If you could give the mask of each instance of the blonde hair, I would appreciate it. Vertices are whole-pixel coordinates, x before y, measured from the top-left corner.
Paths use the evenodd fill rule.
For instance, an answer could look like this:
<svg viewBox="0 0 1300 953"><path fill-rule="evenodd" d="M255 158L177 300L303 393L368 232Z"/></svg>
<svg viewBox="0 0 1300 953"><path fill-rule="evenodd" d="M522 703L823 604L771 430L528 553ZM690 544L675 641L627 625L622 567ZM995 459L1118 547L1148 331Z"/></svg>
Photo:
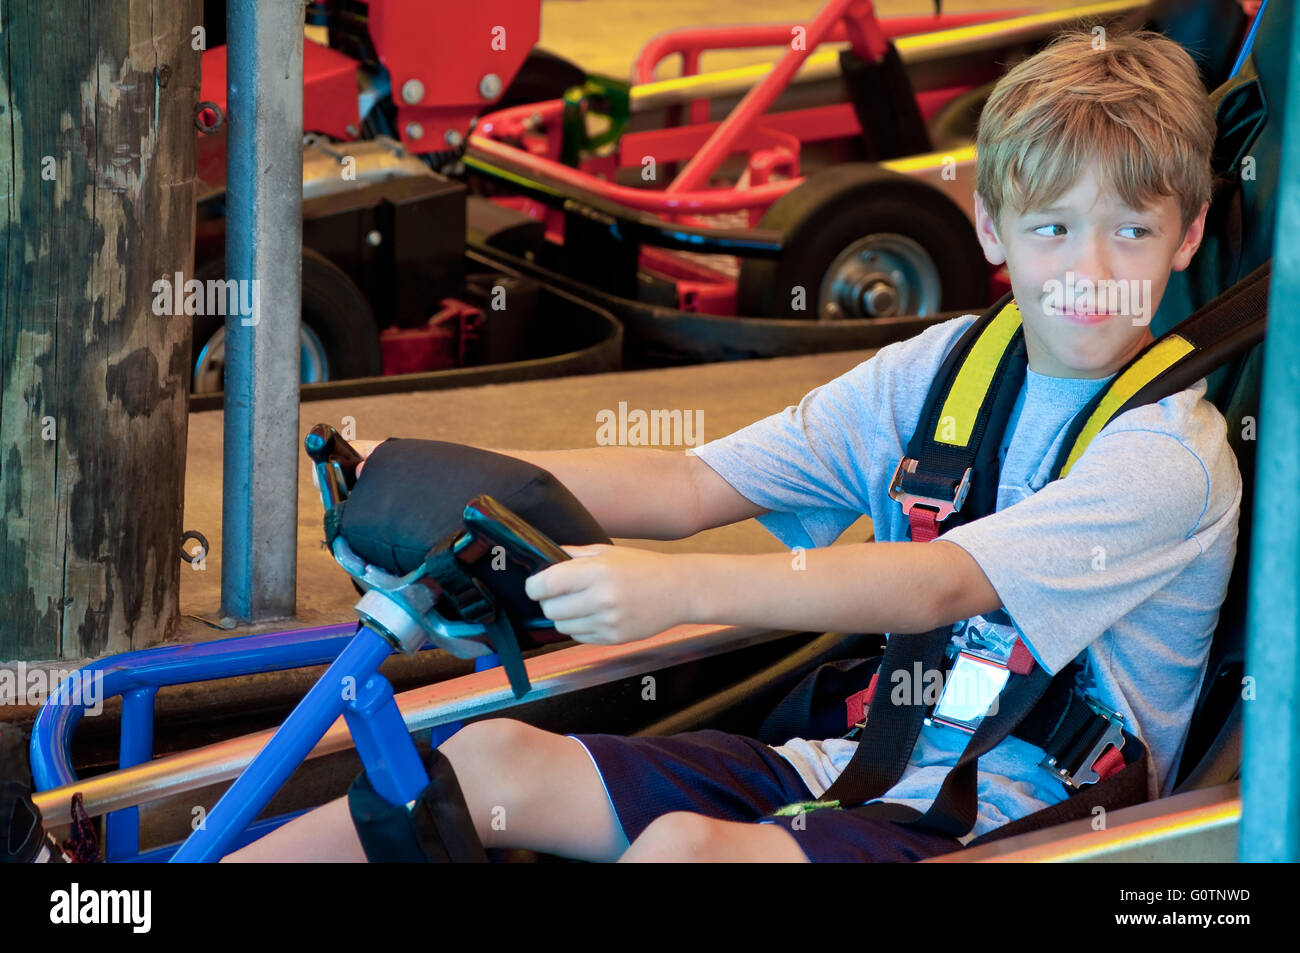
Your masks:
<svg viewBox="0 0 1300 953"><path fill-rule="evenodd" d="M1110 36L1074 31L1062 34L1040 52L1016 65L998 82L981 115L977 135L977 190L996 224L1004 207L1018 214L1047 206L1072 187L1083 170L1096 161L1101 185L1136 210L1161 197L1172 196L1179 202L1183 233L1212 195L1211 155L1217 134L1214 113L1194 61L1176 42L1150 30Z"/></svg>

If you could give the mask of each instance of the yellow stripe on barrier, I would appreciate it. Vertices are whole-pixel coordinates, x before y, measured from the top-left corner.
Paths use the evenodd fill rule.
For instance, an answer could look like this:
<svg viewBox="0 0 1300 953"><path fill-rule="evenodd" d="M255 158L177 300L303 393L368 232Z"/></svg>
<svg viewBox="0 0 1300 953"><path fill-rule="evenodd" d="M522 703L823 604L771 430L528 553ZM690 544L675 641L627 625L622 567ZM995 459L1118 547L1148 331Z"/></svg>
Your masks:
<svg viewBox="0 0 1300 953"><path fill-rule="evenodd" d="M892 41L900 53L915 49L995 38L1012 30L1031 28L1041 24L1055 24L1064 17L1072 21L1121 15L1141 6L1132 0L1108 0L1106 2L1042 11L1019 16L897 37ZM630 94L634 107L636 100L735 80L755 84L774 68L774 63L766 62L656 80L632 86ZM840 41L832 49L812 51L801 66L801 72L811 67L828 67L837 62L840 50L852 47L845 41ZM753 47L734 50L708 50L703 52L742 52Z"/></svg>
<svg viewBox="0 0 1300 953"><path fill-rule="evenodd" d="M969 442L980 410L984 403L1002 357L1015 333L1021 324L1021 313L1013 299L999 313L980 335L967 355L945 400L934 436L935 441L955 446L966 446Z"/></svg>
<svg viewBox="0 0 1300 953"><path fill-rule="evenodd" d="M956 149L928 153L897 159L881 161L878 165L904 174L938 168L942 168L946 160L951 159L957 166L976 161L976 148L972 145Z"/></svg>
<svg viewBox="0 0 1300 953"><path fill-rule="evenodd" d="M1193 350L1194 346L1180 335L1171 335L1156 343L1147 353L1112 382L1105 396L1091 415L1080 433L1060 474L1064 478L1092 440L1112 417L1135 393Z"/></svg>

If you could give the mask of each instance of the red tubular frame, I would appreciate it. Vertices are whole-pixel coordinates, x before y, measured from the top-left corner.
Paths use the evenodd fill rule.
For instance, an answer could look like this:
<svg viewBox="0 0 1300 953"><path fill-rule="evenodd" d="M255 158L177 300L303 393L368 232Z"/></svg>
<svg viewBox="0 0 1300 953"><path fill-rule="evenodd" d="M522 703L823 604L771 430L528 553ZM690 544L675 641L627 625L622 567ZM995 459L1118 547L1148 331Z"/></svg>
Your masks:
<svg viewBox="0 0 1300 953"><path fill-rule="evenodd" d="M871 0L829 0L807 28L805 42L797 46L792 42L770 72L747 93L667 188L668 193L689 192L706 186L710 177L734 150L744 135L752 131L766 111L784 90L807 58L824 40L833 25L841 22L852 39L854 51L865 61L878 62L885 54L888 42L876 21Z"/></svg>
<svg viewBox="0 0 1300 953"><path fill-rule="evenodd" d="M505 109L483 116L470 140L475 153L509 170L555 186L684 223L691 217L745 210L755 221L772 203L804 180L797 173L798 150L788 150L790 140L776 141L783 134L803 143L851 136L861 132L852 104L844 103L766 115L762 113L779 95L818 43L856 38L869 51L883 51L886 40L918 31L952 28L1022 15L1021 9L876 20L869 0L830 0L807 29L807 49L788 49L774 69L752 90L722 123L697 122L681 127L625 133L614 156L583 160L578 170L559 162L563 103L556 100ZM634 75L643 78L666 56L681 52L692 71L706 49L790 44L794 23L730 28L703 28L669 32L650 41L637 58ZM657 162L690 161L669 187L661 190L628 187L606 180L618 169L639 166L642 155L653 155ZM708 175L734 151L750 152L750 188L705 188ZM968 87L960 86L917 93L922 115L927 117ZM793 158L795 176L775 182L767 178L773 166L788 165ZM545 136L535 130L541 124L547 131ZM519 148L503 140L519 140Z"/></svg>

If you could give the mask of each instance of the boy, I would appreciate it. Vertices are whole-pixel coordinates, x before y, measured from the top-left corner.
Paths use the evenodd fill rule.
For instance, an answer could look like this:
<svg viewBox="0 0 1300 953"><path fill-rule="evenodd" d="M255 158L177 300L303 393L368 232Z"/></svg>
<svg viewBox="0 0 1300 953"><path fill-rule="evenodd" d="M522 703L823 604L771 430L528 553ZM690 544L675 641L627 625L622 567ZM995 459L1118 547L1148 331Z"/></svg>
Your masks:
<svg viewBox="0 0 1300 953"><path fill-rule="evenodd" d="M954 319L890 347L779 413L687 453L620 448L512 454L548 469L572 490L612 537L666 539L756 516L787 545L808 547L802 572L784 555L659 554L626 547L571 547L575 559L531 576L526 588L559 630L581 641L609 644L645 638L681 622L720 623L796 629L910 633L952 624L955 641L1007 657L1017 636L1052 675L1083 653L1087 690L1120 713L1150 751L1149 795L1169 794L1234 557L1241 483L1222 417L1203 397L1206 382L1111 421L1064 480L1046 482L1070 418L1143 346L1171 270L1186 269L1202 238L1210 190L1214 119L1193 61L1177 44L1150 32L1105 39L1075 32L1017 66L998 85L980 118L976 227L989 262L1007 264L1025 332L1030 371L1004 440L997 511L927 543L909 542L907 522L886 491L938 365L975 316ZM585 860L913 860L957 850L972 838L1066 798L1036 747L1010 736L980 760L978 821L968 836L953 840L834 809L814 810L798 826L771 814L783 805L818 798L850 761L855 741L792 739L777 748L713 730L660 738L549 734L508 718L470 724L443 745L484 846L523 847ZM232 860L364 860L345 799L338 799L228 858ZM925 811L969 736L940 725L924 728L903 777L884 798ZM1108 313L1058 293L1063 283L1084 293L1114 280L1139 290L1128 313ZM828 547L863 512L872 518L878 542ZM505 808L506 831L492 830L493 808Z"/></svg>

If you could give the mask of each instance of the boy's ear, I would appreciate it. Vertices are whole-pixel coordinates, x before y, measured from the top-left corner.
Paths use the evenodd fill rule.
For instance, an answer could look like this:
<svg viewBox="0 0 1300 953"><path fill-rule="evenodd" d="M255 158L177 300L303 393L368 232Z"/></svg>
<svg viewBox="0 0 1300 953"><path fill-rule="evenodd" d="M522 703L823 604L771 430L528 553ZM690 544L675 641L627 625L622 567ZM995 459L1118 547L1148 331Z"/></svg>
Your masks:
<svg viewBox="0 0 1300 953"><path fill-rule="evenodd" d="M1187 268L1203 240L1204 236L1204 227L1209 206L1209 202L1204 202L1198 215L1189 226L1184 236L1184 240L1176 252L1171 265L1171 271L1181 271Z"/></svg>
<svg viewBox="0 0 1300 953"><path fill-rule="evenodd" d="M983 249L986 259L991 265L998 266L1006 262L1006 256L1005 249L997 232L997 225L989 214L979 193L974 192L974 203L977 237Z"/></svg>

